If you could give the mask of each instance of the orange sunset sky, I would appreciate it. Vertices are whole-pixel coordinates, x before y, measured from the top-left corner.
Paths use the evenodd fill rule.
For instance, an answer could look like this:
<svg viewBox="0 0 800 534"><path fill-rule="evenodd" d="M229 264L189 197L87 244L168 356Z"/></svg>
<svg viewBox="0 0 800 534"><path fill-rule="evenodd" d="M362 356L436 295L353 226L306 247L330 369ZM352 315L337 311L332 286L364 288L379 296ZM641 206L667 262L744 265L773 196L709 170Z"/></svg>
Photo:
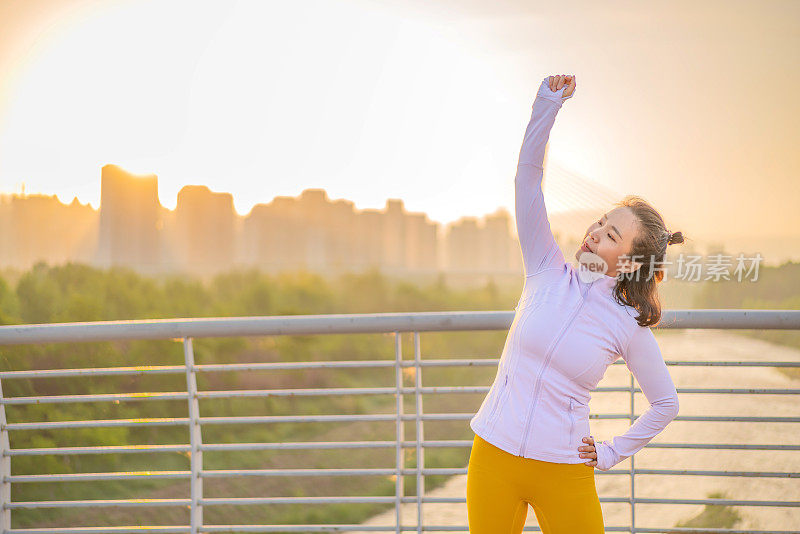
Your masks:
<svg viewBox="0 0 800 534"><path fill-rule="evenodd" d="M0 192L38 192L100 205L100 166L111 162L136 173L157 173L161 204L174 209L178 190L185 184L205 184L215 191L231 191L240 215L278 195L296 195L308 187L324 187L332 198L352 199L358 209L382 207L387 198L402 198L408 208L445 223L464 215L481 216L503 206L513 213L513 176L521 140L538 84L546 74L575 73L577 80L576 96L564 104L551 135L549 163L584 177L598 187L572 193L545 188L553 212L576 207L576 198L603 199L596 207L602 214L608 192L643 195L662 211L670 228L702 240L737 236L800 239L800 157L798 153L800 106L800 1L642 2L565 2L432 0L261 2L4 0L0 3Z"/></svg>

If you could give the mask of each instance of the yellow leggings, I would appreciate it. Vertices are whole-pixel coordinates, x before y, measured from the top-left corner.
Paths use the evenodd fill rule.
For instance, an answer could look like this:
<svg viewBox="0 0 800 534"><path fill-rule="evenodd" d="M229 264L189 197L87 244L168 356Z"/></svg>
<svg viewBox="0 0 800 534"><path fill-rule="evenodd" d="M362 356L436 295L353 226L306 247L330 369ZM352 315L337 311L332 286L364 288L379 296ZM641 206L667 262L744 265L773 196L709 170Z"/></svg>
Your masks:
<svg viewBox="0 0 800 534"><path fill-rule="evenodd" d="M467 483L467 501L469 530L470 534L517 534L522 532L528 512L529 503L533 508L543 534L604 534L604 529L602 512L595 485L594 468L583 463L573 464L550 462L516 456L497 447L475 435L469 461Z"/></svg>

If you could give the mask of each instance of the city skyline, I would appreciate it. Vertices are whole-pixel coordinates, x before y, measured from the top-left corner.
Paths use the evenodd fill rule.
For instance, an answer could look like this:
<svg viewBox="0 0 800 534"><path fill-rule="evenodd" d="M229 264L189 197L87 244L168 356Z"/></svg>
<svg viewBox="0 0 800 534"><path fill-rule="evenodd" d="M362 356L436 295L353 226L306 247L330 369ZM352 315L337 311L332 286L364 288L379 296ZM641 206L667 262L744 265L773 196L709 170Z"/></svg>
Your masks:
<svg viewBox="0 0 800 534"><path fill-rule="evenodd" d="M175 210L166 209L159 200L157 174L135 175L111 163L101 168L101 205L99 211L75 198L67 205L54 196L0 194L0 225L10 230L0 235L0 267L28 268L39 261L51 263L82 262L103 268L121 264L146 273L185 272L204 276L244 266L273 271L308 269L320 272L360 272L375 268L388 273L429 275L440 272L474 275L492 274L515 278L521 273L521 257L512 214L503 208L485 216L466 216L445 225L429 219L426 213L407 211L402 199L387 198L383 209L357 209L350 199L330 199L323 188L306 188L298 197L276 196L268 202L256 204L245 217L235 212L231 193L212 191L207 185L189 184L182 186ZM593 207L550 215L553 233L568 262L579 245L585 222L598 216ZM725 243L707 243L692 239L669 253L668 260L673 262L682 254L696 255L704 248L707 255L721 253L732 256L737 253L762 257L765 265L785 262L763 249L738 250Z"/></svg>
<svg viewBox="0 0 800 534"><path fill-rule="evenodd" d="M180 192L175 210L166 209L158 200L158 175L135 175L112 163L101 168L101 205L99 211L75 198L67 206L55 196L0 195L0 225L10 230L0 234L0 265L26 269L38 262L61 263L69 261L81 262L102 268L120 265L148 274L180 272L206 276L242 267L253 267L270 272L304 269L320 272L362 272L375 268L390 274L434 275L444 271L465 275L482 274L516 275L522 260L510 229L511 216L505 209L479 219L470 217L443 227L422 213L407 211L401 199L387 199L384 209L356 210L352 201L328 198L325 189L307 188L297 197L277 196L267 203L256 204L246 216L236 214L230 192L214 192L204 185L185 185Z"/></svg>

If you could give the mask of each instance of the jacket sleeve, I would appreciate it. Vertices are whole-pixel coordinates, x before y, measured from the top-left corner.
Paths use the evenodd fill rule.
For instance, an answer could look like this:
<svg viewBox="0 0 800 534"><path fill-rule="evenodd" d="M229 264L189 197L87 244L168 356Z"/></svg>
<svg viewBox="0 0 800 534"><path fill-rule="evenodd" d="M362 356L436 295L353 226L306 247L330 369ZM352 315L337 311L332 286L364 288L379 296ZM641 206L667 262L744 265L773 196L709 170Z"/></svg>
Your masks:
<svg viewBox="0 0 800 534"><path fill-rule="evenodd" d="M635 377L650 405L646 411L640 415L624 434L615 437L610 441L595 442L597 457L596 468L605 471L634 454L641 449L658 434L677 416L679 409L678 395L654 335L649 327L637 327L622 356L628 368Z"/></svg>
<svg viewBox="0 0 800 534"><path fill-rule="evenodd" d="M564 263L564 257L555 240L550 227L542 190L543 164L546 144L557 113L565 99L562 95L564 88L554 92L549 89L548 78L545 78L539 88L532 107L532 114L524 135L515 178L515 210L517 231L522 253L525 275L529 276L549 267L561 267Z"/></svg>

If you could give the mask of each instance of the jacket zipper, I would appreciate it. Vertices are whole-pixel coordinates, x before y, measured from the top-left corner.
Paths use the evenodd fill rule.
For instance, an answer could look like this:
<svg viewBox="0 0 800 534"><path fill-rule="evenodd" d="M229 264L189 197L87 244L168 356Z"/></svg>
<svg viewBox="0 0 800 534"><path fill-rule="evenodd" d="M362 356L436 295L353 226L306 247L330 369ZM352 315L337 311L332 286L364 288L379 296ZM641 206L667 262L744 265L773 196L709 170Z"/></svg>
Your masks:
<svg viewBox="0 0 800 534"><path fill-rule="evenodd" d="M532 403L526 417L525 430L523 434L523 438L518 455L522 457L524 452L532 416L538 396L539 387L541 382L541 376L547 368L551 357L562 337L578 313L585 303L589 288L586 291L582 296L582 300L580 304L567 321L549 350L544 363L538 375L535 383Z"/></svg>

